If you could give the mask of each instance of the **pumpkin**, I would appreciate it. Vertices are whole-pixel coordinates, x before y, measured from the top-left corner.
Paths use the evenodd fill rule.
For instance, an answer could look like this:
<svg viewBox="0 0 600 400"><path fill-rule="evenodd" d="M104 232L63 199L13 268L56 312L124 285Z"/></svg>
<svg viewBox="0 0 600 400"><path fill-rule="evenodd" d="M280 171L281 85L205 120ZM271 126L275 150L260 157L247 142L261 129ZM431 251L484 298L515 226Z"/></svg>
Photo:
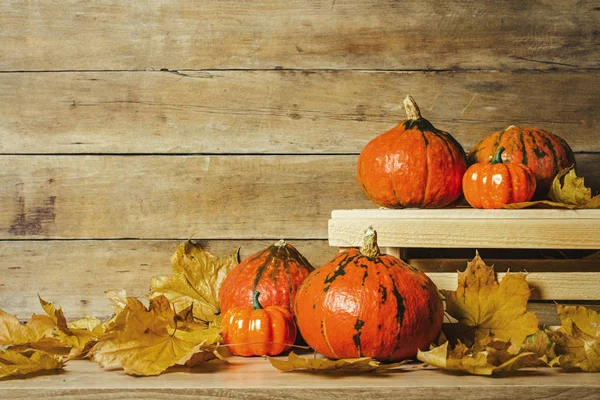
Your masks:
<svg viewBox="0 0 600 400"><path fill-rule="evenodd" d="M536 187L536 179L531 169L526 165L514 162L506 163L502 162L501 156L505 149L500 147L491 163L477 163L470 166L463 177L463 190L465 198L472 207L489 209L494 208L501 208L505 205L511 203L529 201L534 194Z"/></svg>
<svg viewBox="0 0 600 400"><path fill-rule="evenodd" d="M449 133L438 130L427 120L422 117L417 105L411 96L407 96L404 103L408 119L401 122L395 127L372 139L359 154L356 177L361 187L370 200L381 206L391 208L413 207L426 208L441 208L453 202L461 195L461 181L466 168L466 160L463 148Z"/></svg>
<svg viewBox="0 0 600 400"><path fill-rule="evenodd" d="M252 307L231 308L224 314L222 322L222 336L225 344L230 345L229 349L234 355L247 356L262 356L267 355L274 356L290 349L296 337L296 328L293 317L287 309L279 306L270 306L263 308L258 299L260 294L257 290L254 295Z"/></svg>
<svg viewBox="0 0 600 400"><path fill-rule="evenodd" d="M299 288L295 302L296 321L299 331L309 345L329 358L371 357L381 361L396 361L414 356L418 349L425 350L440 332L443 319L443 306L435 284L420 270L393 256L380 254L376 239L376 232L370 228L365 232L362 248L358 249L347 249L339 253L329 262L312 272Z"/></svg>
<svg viewBox="0 0 600 400"><path fill-rule="evenodd" d="M519 127L514 125L495 133L481 140L469 151L467 156L469 164L490 162L500 147L504 147L503 160L527 165L535 173L537 189L534 198L546 198L555 176L563 169L575 164L575 160L573 152L565 140L557 135L535 128Z"/></svg>
<svg viewBox="0 0 600 400"><path fill-rule="evenodd" d="M293 314L293 301L298 287L314 268L292 245L280 239L280 241L257 253L247 258L229 272L221 287L220 296L220 305L223 314L233 307L253 306L254 292L261 292L261 302L263 306L277 305L285 308Z"/></svg>

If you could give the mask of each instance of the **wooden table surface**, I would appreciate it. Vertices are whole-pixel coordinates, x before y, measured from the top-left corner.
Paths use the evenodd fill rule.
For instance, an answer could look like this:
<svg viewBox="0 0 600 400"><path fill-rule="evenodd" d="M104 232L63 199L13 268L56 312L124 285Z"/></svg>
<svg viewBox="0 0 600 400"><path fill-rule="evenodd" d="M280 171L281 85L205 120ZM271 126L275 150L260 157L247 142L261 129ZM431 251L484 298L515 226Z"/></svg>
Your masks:
<svg viewBox="0 0 600 400"><path fill-rule="evenodd" d="M356 375L296 373L283 373L273 368L267 361L260 358L245 359L233 356L229 364L206 365L191 369L181 369L158 376L141 378L124 375L122 371L103 371L97 364L87 361L70 361L64 373L0 382L0 399L48 398L53 399L94 399L98 398L125 399L141 398L148 399L180 398L246 398L291 399L302 398L325 399L377 397L381 399L394 398L412 399L428 397L439 399L551 399L600 399L600 374L586 373L567 373L559 369L547 368L516 373L509 376L490 377L452 374L436 370L416 369L410 364L386 374L362 374Z"/></svg>

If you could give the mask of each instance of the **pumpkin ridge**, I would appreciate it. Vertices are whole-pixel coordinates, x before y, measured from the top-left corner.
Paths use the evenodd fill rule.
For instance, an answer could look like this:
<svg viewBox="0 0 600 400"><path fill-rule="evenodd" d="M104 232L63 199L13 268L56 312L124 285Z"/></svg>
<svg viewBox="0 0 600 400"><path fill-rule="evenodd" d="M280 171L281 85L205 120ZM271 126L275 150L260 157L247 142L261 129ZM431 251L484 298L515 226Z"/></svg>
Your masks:
<svg viewBox="0 0 600 400"><path fill-rule="evenodd" d="M492 154L492 157L491 157L493 160L493 155L497 152L501 142L502 138L507 131L514 126L511 126L507 128L499 134L496 141L493 146L491 154ZM489 161L491 160L487 160L485 161Z"/></svg>
<svg viewBox="0 0 600 400"><path fill-rule="evenodd" d="M253 291L254 293L257 289L258 284L269 264L273 259L274 255L270 252L263 263L260 266L257 270L256 273L255 279L253 285Z"/></svg>
<svg viewBox="0 0 600 400"><path fill-rule="evenodd" d="M514 198L513 193L513 188L512 184L510 184L508 190L508 200L507 204L508 204L512 203ZM503 165L502 163L502 167L505 168L507 176L507 180L510 182L512 182L512 175L511 168L507 165Z"/></svg>
<svg viewBox="0 0 600 400"><path fill-rule="evenodd" d="M556 174L561 171L558 165L558 157L555 149L551 139L547 134L545 131L540 131L541 134L540 135L551 152L553 156L552 158L554 166L554 174Z"/></svg>
<svg viewBox="0 0 600 400"><path fill-rule="evenodd" d="M423 192L422 198L420 200L421 203L425 202L425 200L429 198L428 197L429 193L428 192L430 180L429 165L429 153L428 149L429 145L429 142L424 132L422 131L421 130L421 134L424 141L425 151L425 188Z"/></svg>
<svg viewBox="0 0 600 400"><path fill-rule="evenodd" d="M528 148L525 145L524 139L524 135L523 131L519 126L519 138L520 144L522 148L523 160L522 159L521 163L527 165L528 163L528 156L527 152Z"/></svg>
<svg viewBox="0 0 600 400"><path fill-rule="evenodd" d="M333 354L335 358L339 358L339 357L333 349L331 345L327 336L325 323L324 318L321 322L321 330L322 336L326 345L331 353Z"/></svg>
<svg viewBox="0 0 600 400"><path fill-rule="evenodd" d="M288 288L290 303L290 307L294 306L293 305L293 298L294 300L293 291L293 285L291 280L291 276L289 268L289 259L287 258L282 259L283 264L285 273L288 283ZM289 256L289 251L288 254Z"/></svg>
<svg viewBox="0 0 600 400"><path fill-rule="evenodd" d="M355 345L358 353L358 357L362 357L361 344L360 339L362 332L362 326L363 328L365 322L364 321L357 318L357 320L354 326L354 328L356 332L356 334L354 334L352 338Z"/></svg>

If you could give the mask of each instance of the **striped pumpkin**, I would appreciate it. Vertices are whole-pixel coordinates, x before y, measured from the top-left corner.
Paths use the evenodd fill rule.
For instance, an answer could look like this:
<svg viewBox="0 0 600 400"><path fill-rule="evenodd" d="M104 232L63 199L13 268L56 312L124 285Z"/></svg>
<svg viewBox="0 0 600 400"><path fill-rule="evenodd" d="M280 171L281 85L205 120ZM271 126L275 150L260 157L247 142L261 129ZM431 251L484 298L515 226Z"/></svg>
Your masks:
<svg viewBox="0 0 600 400"><path fill-rule="evenodd" d="M247 258L229 272L221 287L220 294L220 307L223 315L231 308L253 307L254 292L260 292L261 298L260 302L263 307L272 306L280 306L288 310L293 316L293 301L298 287L314 268L292 245L280 239L280 241L257 253Z"/></svg>
<svg viewBox="0 0 600 400"><path fill-rule="evenodd" d="M506 162L521 163L527 165L533 172L536 178L537 189L534 198L546 198L555 176L563 169L575 164L575 160L573 152L565 140L557 135L535 128L510 126L504 130L499 131L479 141L469 152L467 157L469 165L477 163L486 163L490 162L500 147L504 146L505 150L502 155L502 160Z"/></svg>
<svg viewBox="0 0 600 400"><path fill-rule="evenodd" d="M297 325L306 342L317 351L330 358L372 357L382 361L396 361L414 356L418 349L425 350L440 332L443 318L443 307L436 286L424 273L395 257L379 253L375 231L368 229L365 234L364 243L360 250L347 248L328 263L317 269L309 275L299 289L295 301L295 309Z"/></svg>
<svg viewBox="0 0 600 400"><path fill-rule="evenodd" d="M414 207L423 208L441 208L455 201L461 194L461 181L466 168L466 160L463 148L449 133L438 130L427 120L422 118L418 106L409 95L404 102L408 119L373 139L367 144L359 155L357 169L357 179L364 192L370 200L379 205L390 208Z"/></svg>

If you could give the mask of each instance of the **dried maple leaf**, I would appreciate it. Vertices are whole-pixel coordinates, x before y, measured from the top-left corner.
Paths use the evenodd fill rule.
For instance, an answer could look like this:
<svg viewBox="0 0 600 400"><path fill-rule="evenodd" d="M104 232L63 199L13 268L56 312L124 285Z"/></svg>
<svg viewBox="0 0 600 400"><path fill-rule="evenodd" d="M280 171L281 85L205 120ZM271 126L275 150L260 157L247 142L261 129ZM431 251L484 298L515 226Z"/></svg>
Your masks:
<svg viewBox="0 0 600 400"><path fill-rule="evenodd" d="M474 259L468 263L466 270L458 273L458 287L456 291L440 290L446 299L446 310L448 314L458 320L458 328L462 335L470 335L459 339L471 339L475 342L482 340L489 336L493 339L520 345L528 335L535 333L538 329L538 321L534 313L526 312L526 307L530 294L530 290L523 273L507 273L499 284L496 280L493 267L487 266L477 253Z"/></svg>
<svg viewBox="0 0 600 400"><path fill-rule="evenodd" d="M533 366L546 365L536 355L530 352L522 352L515 354L511 353L512 345L506 342L494 341L479 349L475 345L474 348L470 348L459 342L453 349L449 348L449 342L425 352L419 351L416 358L428 365L436 367L444 370L459 371L465 372L476 375L490 375L503 372L514 371L523 368Z"/></svg>
<svg viewBox="0 0 600 400"><path fill-rule="evenodd" d="M34 314L26 324L21 324L17 317L0 310L0 346L27 345L41 341L42 339L51 337L55 326L54 320L46 316Z"/></svg>
<svg viewBox="0 0 600 400"><path fill-rule="evenodd" d="M239 250L227 257L217 257L204 250L200 245L187 240L178 246L176 251L172 258L174 276L155 276L151 282L152 296L165 295L175 307L176 311L181 311L193 305L193 313L195 318L208 322L216 320L220 312L219 295L221 285L229 271L238 264Z"/></svg>
<svg viewBox="0 0 600 400"><path fill-rule="evenodd" d="M558 365L567 370L579 370L587 372L600 372L600 315L593 310L587 308L582 306L564 306L557 305L557 309L562 325L558 330L551 333L551 338L555 345L555 350L558 357L551 361L551 365Z"/></svg>
<svg viewBox="0 0 600 400"><path fill-rule="evenodd" d="M541 358L545 358L547 360L551 360L555 357L554 344L551 339L550 332L545 330L540 330L532 335L530 335L526 338L521 347L521 351L526 352L530 352L534 353L537 357Z"/></svg>
<svg viewBox="0 0 600 400"><path fill-rule="evenodd" d="M299 371L316 372L383 372L402 365L411 361L407 360L395 363L384 364L372 358L367 357L335 360L312 358L306 358L300 357L291 351L287 360L270 357L266 357L275 368L285 372Z"/></svg>
<svg viewBox="0 0 600 400"><path fill-rule="evenodd" d="M55 338L59 339L63 344L71 348L70 358L77 358L87 353L92 344L98 337L102 333L102 329L94 331L83 328L69 327L61 307L57 309L53 303L47 302L38 296L41 306L47 314L54 322L56 326L53 334Z"/></svg>
<svg viewBox="0 0 600 400"><path fill-rule="evenodd" d="M42 371L55 370L59 370L63 368L64 363L61 358L38 350L29 350L22 352L11 350L0 351L0 378L4 378L10 376L20 376Z"/></svg>
<svg viewBox="0 0 600 400"><path fill-rule="evenodd" d="M90 353L92 359L106 368L115 368L122 367L127 374L138 375L156 375L176 364L183 364L192 358L194 354L208 349L213 350L220 337L220 329L191 321L186 312L176 314L168 300L165 296L158 296L150 299L150 305L147 309L139 300L128 298L126 307L117 315L116 322L99 340Z"/></svg>
<svg viewBox="0 0 600 400"><path fill-rule="evenodd" d="M515 203L503 206L504 208L517 209L536 207L563 208L571 209L584 208L600 208L600 195L592 196L591 189L585 186L583 177L577 177L573 165L559 172L554 179L548 195L551 200L545 200Z"/></svg>

